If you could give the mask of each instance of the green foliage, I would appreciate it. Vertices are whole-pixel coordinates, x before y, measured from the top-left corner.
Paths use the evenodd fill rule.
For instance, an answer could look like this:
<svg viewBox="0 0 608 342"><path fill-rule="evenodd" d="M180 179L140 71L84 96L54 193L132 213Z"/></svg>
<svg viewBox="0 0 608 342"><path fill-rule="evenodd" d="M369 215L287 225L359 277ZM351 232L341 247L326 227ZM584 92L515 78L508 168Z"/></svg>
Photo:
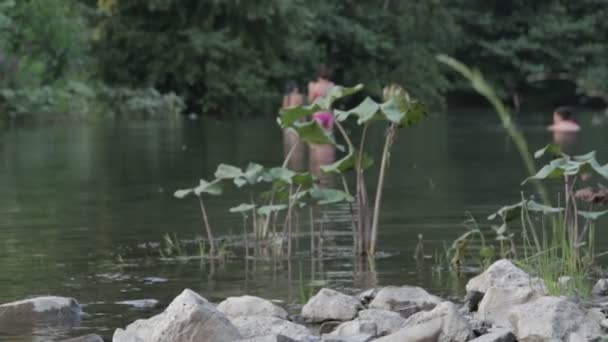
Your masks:
<svg viewBox="0 0 608 342"><path fill-rule="evenodd" d="M297 79L301 84L313 78L313 72L321 62L333 69L333 80L347 85L357 80L365 81L373 93L380 94L382 84L397 82L407 85L414 95L428 102L440 103L448 83L437 64L430 61L435 53L452 49L456 28L446 8L433 1L415 2L394 2L387 8L376 2L286 0L280 1L261 0L256 2L200 0L120 0L110 10L106 9L98 25L99 37L96 46L104 79L110 83L133 87L150 86L165 92L173 91L183 97L192 111L218 115L251 115L270 114L286 79Z"/></svg>

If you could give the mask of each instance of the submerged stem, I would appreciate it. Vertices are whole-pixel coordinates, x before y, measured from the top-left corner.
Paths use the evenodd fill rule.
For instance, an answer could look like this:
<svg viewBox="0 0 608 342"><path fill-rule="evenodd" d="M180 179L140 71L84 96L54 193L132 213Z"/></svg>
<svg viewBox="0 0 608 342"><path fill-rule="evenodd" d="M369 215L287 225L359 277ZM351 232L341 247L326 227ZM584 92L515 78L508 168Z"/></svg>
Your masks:
<svg viewBox="0 0 608 342"><path fill-rule="evenodd" d="M209 240L210 248L209 254L212 258L215 254L215 245L213 235L211 230L203 200L201 196L198 196L199 202L200 207L203 218L205 228L208 240Z"/></svg>
<svg viewBox="0 0 608 342"><path fill-rule="evenodd" d="M389 158L389 152L397 131L397 125L393 123L389 127L387 131L381 162L376 194L374 208L371 230L371 239L369 249L369 256L371 257L375 256L378 232L378 227L381 203L382 194L384 179Z"/></svg>

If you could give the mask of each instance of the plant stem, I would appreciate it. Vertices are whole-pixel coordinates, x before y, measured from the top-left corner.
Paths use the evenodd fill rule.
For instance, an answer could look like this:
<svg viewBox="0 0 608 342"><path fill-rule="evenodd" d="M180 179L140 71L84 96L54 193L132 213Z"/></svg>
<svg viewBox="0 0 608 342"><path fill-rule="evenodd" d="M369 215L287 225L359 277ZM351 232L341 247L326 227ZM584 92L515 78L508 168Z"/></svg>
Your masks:
<svg viewBox="0 0 608 342"><path fill-rule="evenodd" d="M213 235L211 230L203 200L201 196L198 196L199 202L200 207L203 218L204 223L208 240L209 240L210 249L209 253L210 257L214 257L215 251L215 245Z"/></svg>
<svg viewBox="0 0 608 342"><path fill-rule="evenodd" d="M375 256L377 240L381 202L384 180L389 157L389 151L397 131L397 125L392 123L387 130L380 168L375 201L371 231L371 239L368 252L370 258Z"/></svg>

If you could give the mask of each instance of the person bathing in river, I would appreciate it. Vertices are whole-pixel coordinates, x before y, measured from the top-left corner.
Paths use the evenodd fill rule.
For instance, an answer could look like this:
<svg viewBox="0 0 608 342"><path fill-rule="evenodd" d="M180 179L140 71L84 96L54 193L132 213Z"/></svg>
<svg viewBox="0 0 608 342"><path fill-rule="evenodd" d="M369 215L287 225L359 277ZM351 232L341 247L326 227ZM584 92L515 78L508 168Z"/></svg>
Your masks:
<svg viewBox="0 0 608 342"><path fill-rule="evenodd" d="M329 186L333 181L332 177L321 172L321 166L330 164L335 161L335 147L331 145L310 145L309 158L311 173L316 176L318 181L323 185ZM318 70L316 80L308 83L308 99L311 104L318 98L327 94L334 84L329 78L329 70L322 64ZM333 135L334 118L330 111L321 111L313 114L312 119L315 120L328 135Z"/></svg>
<svg viewBox="0 0 608 342"><path fill-rule="evenodd" d="M329 71L325 65L321 65L317 72L317 79L308 83L308 97L309 103L313 103L318 98L327 94L331 88L336 85L329 79ZM333 133L333 116L331 112L324 111L322 112L317 112L313 114L313 119L317 121L325 131L325 132L329 134Z"/></svg>
<svg viewBox="0 0 608 342"><path fill-rule="evenodd" d="M283 97L282 106L283 109L286 108L298 106L303 104L303 96L300 92L298 85L293 81L288 81L286 87L285 93Z"/></svg>
<svg viewBox="0 0 608 342"><path fill-rule="evenodd" d="M290 130L283 130L283 137L284 151L285 157L292 149L294 149L287 166L292 170L300 172L305 170L305 144L302 143L296 133ZM300 93L298 85L293 81L287 81L286 88L281 107L283 109L302 105L304 101L304 96Z"/></svg>
<svg viewBox="0 0 608 342"><path fill-rule="evenodd" d="M559 107L553 111L553 123L547 128L551 131L568 132L575 132L580 130L580 127L573 118L574 110L570 107Z"/></svg>
<svg viewBox="0 0 608 342"><path fill-rule="evenodd" d="M573 118L574 114L573 108L569 107L559 107L553 111L553 123L548 128L552 133L554 143L558 144L563 149L568 149L573 146L576 140L576 132L580 130L580 127Z"/></svg>

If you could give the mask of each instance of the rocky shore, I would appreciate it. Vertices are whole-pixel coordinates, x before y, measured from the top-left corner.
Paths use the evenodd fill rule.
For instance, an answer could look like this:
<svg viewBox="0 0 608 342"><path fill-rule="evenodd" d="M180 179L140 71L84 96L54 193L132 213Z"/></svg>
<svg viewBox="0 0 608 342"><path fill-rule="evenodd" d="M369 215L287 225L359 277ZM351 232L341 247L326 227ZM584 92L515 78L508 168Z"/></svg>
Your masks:
<svg viewBox="0 0 608 342"><path fill-rule="evenodd" d="M431 294L422 288L411 286L391 286L369 290L354 296L323 288L305 304L299 314L289 316L287 311L272 301L252 296L231 297L216 305L187 288L177 296L163 312L147 319L140 319L123 328L116 329L111 340L115 342L226 342L230 341L251 342L441 342L509 342L513 341L556 342L601 341L608 339L607 300L602 300L608 291L608 280L601 280L594 286L592 303L578 303L564 297L549 296L542 280L531 276L507 260L500 260L489 267L486 271L470 280L466 287L467 293L462 304L453 303ZM58 297L39 297L0 305L0 331L9 331L14 322L37 324L43 323L52 326L77 326L83 311L74 299ZM104 341L100 336L88 335L63 342L97 342Z"/></svg>

